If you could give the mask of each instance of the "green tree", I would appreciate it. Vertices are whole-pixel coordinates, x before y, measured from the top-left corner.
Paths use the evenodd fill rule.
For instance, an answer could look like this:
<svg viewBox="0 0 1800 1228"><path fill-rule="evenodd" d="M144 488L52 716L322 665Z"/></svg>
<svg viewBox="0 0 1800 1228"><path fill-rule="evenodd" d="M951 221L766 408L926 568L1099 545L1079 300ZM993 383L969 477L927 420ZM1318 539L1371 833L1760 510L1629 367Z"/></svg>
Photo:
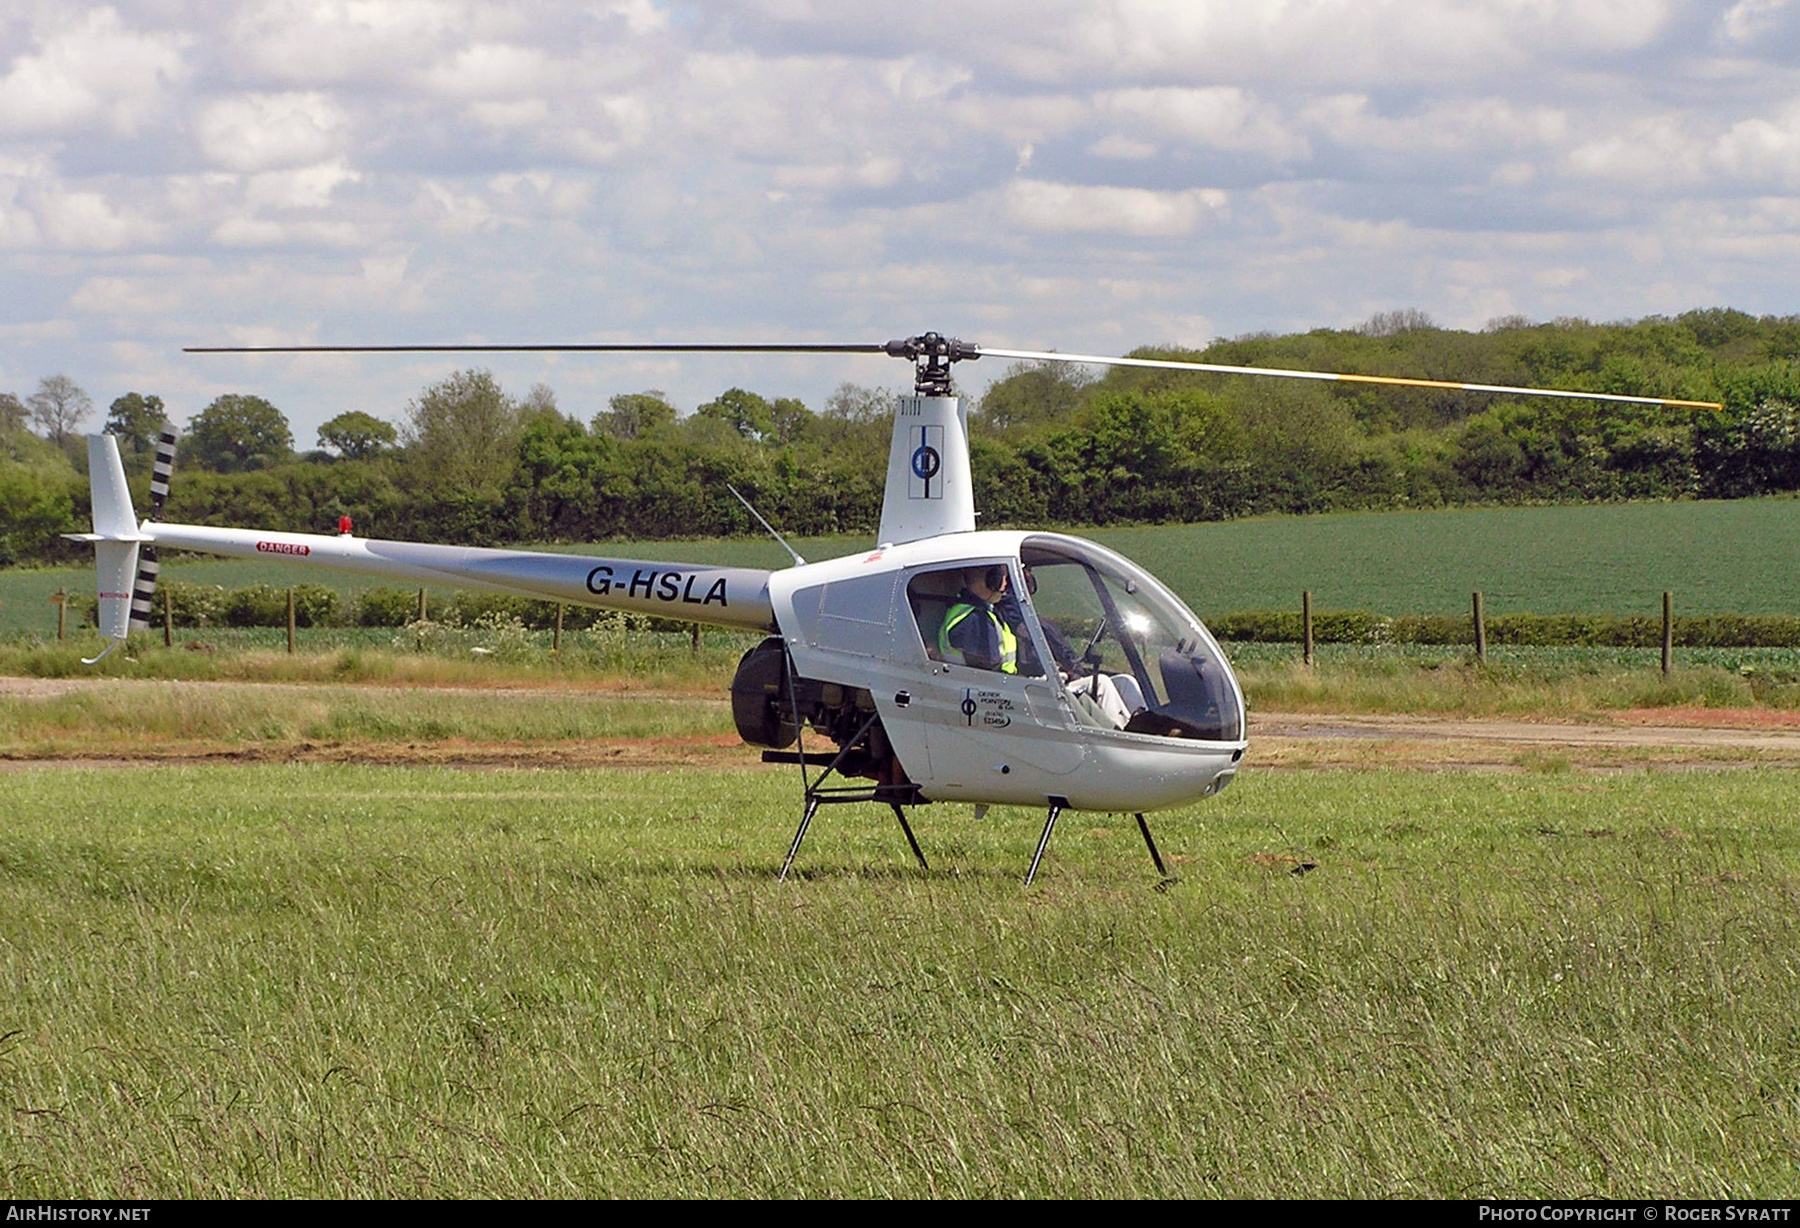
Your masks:
<svg viewBox="0 0 1800 1228"><path fill-rule="evenodd" d="M394 446L398 437L396 429L392 424L361 411L347 411L325 422L318 430L318 446L333 450L346 459L361 460L375 456Z"/></svg>
<svg viewBox="0 0 1800 1228"><path fill-rule="evenodd" d="M517 404L522 428L537 420L547 417L564 417L559 410L555 392L547 383L537 382L531 388L523 400Z"/></svg>
<svg viewBox="0 0 1800 1228"><path fill-rule="evenodd" d="M752 441L762 440L772 435L775 429L774 410L770 403L758 394L734 387L721 394L715 400L699 406L695 412L696 418L721 421L730 426L739 436Z"/></svg>
<svg viewBox="0 0 1800 1228"><path fill-rule="evenodd" d="M407 408L407 420L400 433L406 448L406 469L415 488L430 492L455 492L484 499L497 498L514 472L521 427L521 407L506 395L490 371L477 369L457 372L425 389Z"/></svg>
<svg viewBox="0 0 1800 1228"><path fill-rule="evenodd" d="M520 468L507 500L517 530L528 537L577 540L607 535L616 527L606 521L620 493L611 468L620 443L604 433L590 433L582 424L558 414L543 414L525 427L519 448Z"/></svg>
<svg viewBox="0 0 1800 1228"><path fill-rule="evenodd" d="M105 427L106 431L119 439L128 464L152 456L166 416L165 404L159 396L129 392L111 402Z"/></svg>
<svg viewBox="0 0 1800 1228"><path fill-rule="evenodd" d="M0 436L7 435L23 431L28 417L28 412L25 406L14 393L0 393Z"/></svg>
<svg viewBox="0 0 1800 1228"><path fill-rule="evenodd" d="M864 386L846 382L839 385L827 399L823 416L828 419L858 424L887 423L892 415L897 394L891 390Z"/></svg>
<svg viewBox="0 0 1800 1228"><path fill-rule="evenodd" d="M770 434L772 441L785 447L794 445L808 436L817 420L816 416L799 398L781 397L770 404L771 429Z"/></svg>
<svg viewBox="0 0 1800 1228"><path fill-rule="evenodd" d="M975 408L979 428L990 433L1005 434L1065 418L1084 402L1093 383L1085 368L1066 363L1022 362L1014 364L980 396Z"/></svg>
<svg viewBox="0 0 1800 1228"><path fill-rule="evenodd" d="M595 416L592 426L595 432L628 441L643 438L674 425L679 414L661 390L648 390L640 393L618 394L609 399L609 409Z"/></svg>
<svg viewBox="0 0 1800 1228"><path fill-rule="evenodd" d="M46 455L23 463L0 454L0 566L49 560L70 553L69 543L62 541L59 534L85 529L86 486L62 453L38 442Z"/></svg>
<svg viewBox="0 0 1800 1228"><path fill-rule="evenodd" d="M293 448L293 437L286 417L266 399L249 394L224 394L190 419L184 450L188 458L215 472L228 473L268 468L290 458Z"/></svg>

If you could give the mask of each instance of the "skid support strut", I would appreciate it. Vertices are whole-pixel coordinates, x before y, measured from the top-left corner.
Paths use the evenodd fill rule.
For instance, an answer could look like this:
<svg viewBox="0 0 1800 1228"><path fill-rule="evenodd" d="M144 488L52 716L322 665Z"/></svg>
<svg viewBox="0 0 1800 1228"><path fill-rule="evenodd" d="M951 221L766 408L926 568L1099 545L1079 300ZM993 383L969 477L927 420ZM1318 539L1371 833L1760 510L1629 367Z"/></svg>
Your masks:
<svg viewBox="0 0 1800 1228"><path fill-rule="evenodd" d="M1136 820L1154 864L1159 873L1165 880L1169 877L1168 873L1150 831L1144 814L1140 812L1135 815Z"/></svg>
<svg viewBox="0 0 1800 1228"><path fill-rule="evenodd" d="M818 799L809 797L805 806L802 817L778 877L778 881L785 881L792 864L796 857L807 830L819 804Z"/></svg>
<svg viewBox="0 0 1800 1228"><path fill-rule="evenodd" d="M806 782L804 794L805 804L802 817L777 880L785 881L815 814L821 805L871 801L888 803L899 822L912 852L922 869L928 870L929 866L912 830L903 807L923 800L914 784L878 784L871 786L842 785L827 787L825 783L880 719L873 713L852 738L844 742L838 753L815 779ZM793 755L782 752L764 751L764 762L796 762L801 766L803 782L808 762L803 747Z"/></svg>
<svg viewBox="0 0 1800 1228"><path fill-rule="evenodd" d="M891 807L902 828L911 849L921 868L928 871L929 867L925 857L914 835L902 806L896 802L890 802Z"/></svg>
<svg viewBox="0 0 1800 1228"><path fill-rule="evenodd" d="M1067 798L1053 797L1049 799L1049 808L1046 822L1024 881L1024 886L1030 886L1033 882L1059 816L1068 805Z"/></svg>

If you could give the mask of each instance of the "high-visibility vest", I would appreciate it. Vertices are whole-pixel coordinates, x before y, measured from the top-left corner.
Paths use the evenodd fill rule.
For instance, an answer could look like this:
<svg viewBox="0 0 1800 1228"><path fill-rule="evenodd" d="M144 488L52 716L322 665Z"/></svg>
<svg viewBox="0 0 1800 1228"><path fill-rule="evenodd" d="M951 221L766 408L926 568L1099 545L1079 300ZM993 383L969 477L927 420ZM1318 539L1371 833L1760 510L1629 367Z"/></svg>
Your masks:
<svg viewBox="0 0 1800 1228"><path fill-rule="evenodd" d="M939 649L944 658L952 663L969 664L962 650L953 645L950 638L952 630L969 617L981 612L997 631L1000 654L999 671L1011 674L1017 673L1017 637L992 607L960 602L949 608L939 634Z"/></svg>

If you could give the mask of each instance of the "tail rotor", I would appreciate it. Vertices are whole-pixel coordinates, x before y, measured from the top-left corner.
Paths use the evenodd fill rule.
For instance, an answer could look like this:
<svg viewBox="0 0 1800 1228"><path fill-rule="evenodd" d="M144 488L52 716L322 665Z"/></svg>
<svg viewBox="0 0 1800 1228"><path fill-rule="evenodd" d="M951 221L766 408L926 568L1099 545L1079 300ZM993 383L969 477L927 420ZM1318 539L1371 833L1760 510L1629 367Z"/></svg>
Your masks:
<svg viewBox="0 0 1800 1228"><path fill-rule="evenodd" d="M140 547L138 568L131 599L130 630L146 631L154 618L154 600L160 569L156 545L146 542ZM177 437L175 429L165 422L160 435L153 467L150 491L151 507L148 519L152 522L160 522L170 487Z"/></svg>

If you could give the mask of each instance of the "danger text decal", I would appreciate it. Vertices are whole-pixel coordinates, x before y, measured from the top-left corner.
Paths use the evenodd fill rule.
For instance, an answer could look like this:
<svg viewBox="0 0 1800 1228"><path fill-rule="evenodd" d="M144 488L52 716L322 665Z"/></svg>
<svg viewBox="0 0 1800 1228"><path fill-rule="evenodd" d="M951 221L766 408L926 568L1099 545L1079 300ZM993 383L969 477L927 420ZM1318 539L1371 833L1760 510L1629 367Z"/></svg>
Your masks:
<svg viewBox="0 0 1800 1228"><path fill-rule="evenodd" d="M310 547L304 544L296 544L266 541L258 541L256 545L256 550L261 553L304 556L310 554Z"/></svg>

